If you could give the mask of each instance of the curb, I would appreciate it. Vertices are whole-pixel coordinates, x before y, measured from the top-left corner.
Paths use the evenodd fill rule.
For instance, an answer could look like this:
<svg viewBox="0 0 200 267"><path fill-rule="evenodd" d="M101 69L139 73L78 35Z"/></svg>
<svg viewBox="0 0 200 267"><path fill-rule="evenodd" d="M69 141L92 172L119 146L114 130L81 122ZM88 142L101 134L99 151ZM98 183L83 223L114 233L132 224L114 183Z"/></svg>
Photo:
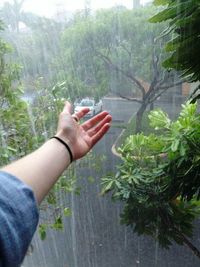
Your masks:
<svg viewBox="0 0 200 267"><path fill-rule="evenodd" d="M121 154L117 152L116 146L119 140L126 130L127 129L123 129L120 134L117 138L112 146L111 151L113 152L111 153L118 157L122 158ZM127 123L128 125L132 119L136 114L136 111L130 118Z"/></svg>

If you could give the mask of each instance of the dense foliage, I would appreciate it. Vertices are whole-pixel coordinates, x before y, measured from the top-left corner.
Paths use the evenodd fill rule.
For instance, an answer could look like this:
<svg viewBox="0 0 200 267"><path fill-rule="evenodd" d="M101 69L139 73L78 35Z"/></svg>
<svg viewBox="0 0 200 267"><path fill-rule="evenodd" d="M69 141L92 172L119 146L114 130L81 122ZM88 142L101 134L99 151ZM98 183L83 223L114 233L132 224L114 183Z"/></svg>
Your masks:
<svg viewBox="0 0 200 267"><path fill-rule="evenodd" d="M169 118L165 113L160 110L155 110L150 113L149 117L151 126L159 133L147 136L140 134L128 137L125 143L120 150L123 163L119 166L119 170L115 176L109 176L103 179L103 193L112 190L114 199L123 201L125 203L122 215L122 222L133 227L135 232L139 234L146 234L155 238L162 247L168 248L174 241L179 244L187 244L199 258L200 254L187 238L192 236L193 225L194 219L200 215L199 201L200 197L200 163L199 159L200 137L200 116L197 110L197 103L193 104L186 103L183 108L177 120L173 122ZM168 21L169 25L162 33L162 37L172 33L172 39L167 42L166 51L170 53L169 58L164 61L163 66L169 70L174 69L180 72L181 76L191 82L199 82L200 78L199 49L200 42L199 35L200 31L199 22L199 1L154 0L154 4L159 5L165 5L165 9L160 11L157 15L150 19L151 22L164 22Z"/></svg>
<svg viewBox="0 0 200 267"><path fill-rule="evenodd" d="M64 22L43 18L31 13L23 12L23 5L24 1L17 0L12 3L8 3L4 5L1 11L3 17L8 27L5 33L5 37L15 48L12 58L23 66L22 74L24 83L27 91L34 91L34 81L40 77L43 77L43 86L51 89L56 84L65 82L66 94L72 101L89 95L98 98L103 96L111 92L121 97L127 98L140 104L140 108L137 113L136 132L141 130L141 122L144 111L150 106L153 107L153 102L169 89L180 83L175 77L173 72L169 73L161 67L161 62L166 56L162 49L166 41L166 37L157 39L164 28L164 24L154 24L148 23L148 18L155 13L155 9L151 6L130 10L122 6L117 6L107 10L100 10L93 12L78 12ZM22 22L25 28L20 29ZM13 18L12 13L16 15Z"/></svg>
<svg viewBox="0 0 200 267"><path fill-rule="evenodd" d="M141 8L134 10L129 10L122 7L118 7L107 10L100 10L91 15L85 17L82 13L75 16L69 27L66 28L63 35L64 53L66 60L69 64L68 71L73 76L77 77L89 87L92 94L96 94L102 96L109 92L121 97L140 104L137 114L136 127L136 132L141 131L141 122L143 114L148 106L152 106L156 99L158 98L169 89L181 84L180 80L175 78L175 73L166 71L161 65L162 60L166 59L166 54L162 51L167 37L160 38L156 38L164 30L164 24L152 24L148 22L149 17L155 13L155 9L149 5L149 7Z"/></svg>
<svg viewBox="0 0 200 267"><path fill-rule="evenodd" d="M185 1L173 0L156 0L153 2L157 5L166 5L165 9L160 12L156 15L149 21L154 22L158 22L169 21L169 26L166 30L166 32L173 32L173 38L168 42L166 46L166 50L171 53L170 57L163 63L164 67L168 68L172 68L182 72L182 76L183 76L188 80L192 82L200 81L200 64L199 60L200 56L199 52L200 40L200 2L197 0L189 0Z"/></svg>
<svg viewBox="0 0 200 267"><path fill-rule="evenodd" d="M187 243L185 236L192 237L193 221L200 212L199 204L200 192L200 116L197 110L197 104L191 104L187 103L183 108L177 120L172 122L167 115L161 110L155 110L150 113L149 117L151 126L159 133L146 136L142 134L132 135L128 137L125 143L120 149L123 162L115 176L109 176L103 179L104 188L103 193L112 190L114 199L123 201L125 203L124 210L122 214L122 222L133 227L135 232L139 234L145 234L153 236L159 243L162 247L169 247L173 240L179 244Z"/></svg>
<svg viewBox="0 0 200 267"><path fill-rule="evenodd" d="M5 55L11 51L11 47L0 38L0 96L1 94L0 103L0 159L1 165L6 164L11 158L14 159L22 156L33 149L35 140L32 130L31 123L29 119L28 111L26 103L20 98L23 92L20 83L19 79L20 67L15 64L7 64L5 61Z"/></svg>

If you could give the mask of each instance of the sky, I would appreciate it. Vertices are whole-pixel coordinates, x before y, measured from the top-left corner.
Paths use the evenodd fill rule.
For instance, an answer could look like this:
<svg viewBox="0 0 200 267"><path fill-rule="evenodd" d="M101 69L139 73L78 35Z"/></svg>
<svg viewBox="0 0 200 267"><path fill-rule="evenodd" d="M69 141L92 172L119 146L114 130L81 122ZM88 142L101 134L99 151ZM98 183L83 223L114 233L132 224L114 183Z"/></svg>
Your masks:
<svg viewBox="0 0 200 267"><path fill-rule="evenodd" d="M84 8L84 4L86 0L25 0L25 2L23 6L23 10L25 11L29 11L37 14L43 16L51 17L52 16L57 12L54 11L58 10L63 9L70 11L73 11L78 9L82 9ZM132 6L133 0L90 0L92 9L104 8L108 8L112 6L119 5L123 5L127 7L128 8L132 8ZM9 1L7 2L12 2L12 0L0 0L0 5L2 6L4 2ZM147 3L152 0L141 0L142 5L143 4Z"/></svg>

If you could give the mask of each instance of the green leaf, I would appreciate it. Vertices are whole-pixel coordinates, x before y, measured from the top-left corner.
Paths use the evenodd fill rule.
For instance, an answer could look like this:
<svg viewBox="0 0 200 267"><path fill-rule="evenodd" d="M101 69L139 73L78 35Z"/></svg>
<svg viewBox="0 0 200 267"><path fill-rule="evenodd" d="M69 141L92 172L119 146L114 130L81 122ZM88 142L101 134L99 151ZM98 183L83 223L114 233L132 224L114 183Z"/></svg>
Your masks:
<svg viewBox="0 0 200 267"><path fill-rule="evenodd" d="M148 117L149 117L150 123L151 126L157 130L160 129L165 128L169 128L171 122L168 116L165 112L160 109L158 109L151 111L151 112Z"/></svg>
<svg viewBox="0 0 200 267"><path fill-rule="evenodd" d="M175 152L178 150L179 142L180 142L179 139L177 139L173 141L171 145L171 149L174 153Z"/></svg>
<svg viewBox="0 0 200 267"><path fill-rule="evenodd" d="M156 15L154 16L150 19L148 20L152 23L156 23L165 21L176 17L177 12L176 8L172 7L174 8L168 8L160 12Z"/></svg>
<svg viewBox="0 0 200 267"><path fill-rule="evenodd" d="M46 238L46 231L47 225L45 224L40 224L39 227L39 233L41 240L45 240Z"/></svg>
<svg viewBox="0 0 200 267"><path fill-rule="evenodd" d="M70 208L64 208L63 213L64 211L64 216L68 217L72 215L72 212Z"/></svg>
<svg viewBox="0 0 200 267"><path fill-rule="evenodd" d="M167 43L166 47L166 51L174 53L169 55L169 58L165 59L161 65L169 70L174 69L180 72L181 77L184 77L187 81L192 82L198 82L200 79L200 64L199 59L200 55L199 50L200 42L199 38L200 32L199 23L200 25L200 15L199 2L198 0L178 1L168 1L168 5L164 10L163 10L150 19L151 22L159 22L163 21L170 20L169 25L166 29L168 29L175 38ZM159 0L154 3L166 5L167 1L159 1ZM194 99L199 99L198 94Z"/></svg>
<svg viewBox="0 0 200 267"><path fill-rule="evenodd" d="M17 151L18 150L12 147L8 146L7 145L7 149L12 152L15 152L16 154Z"/></svg>
<svg viewBox="0 0 200 267"><path fill-rule="evenodd" d="M157 6L162 5L166 5L170 3L172 1L168 0L154 0L153 3L153 4Z"/></svg>
<svg viewBox="0 0 200 267"><path fill-rule="evenodd" d="M114 184L114 180L110 180L113 178L104 178L102 183L103 187L101 191L101 195L103 195L112 189L112 188Z"/></svg>
<svg viewBox="0 0 200 267"><path fill-rule="evenodd" d="M58 216L55 220L54 224L51 225L51 228L58 230L62 230L63 229L63 225L62 218L61 216Z"/></svg>
<svg viewBox="0 0 200 267"><path fill-rule="evenodd" d="M53 191L49 192L49 194L47 196L47 202L52 205L55 205L57 202L55 193Z"/></svg>

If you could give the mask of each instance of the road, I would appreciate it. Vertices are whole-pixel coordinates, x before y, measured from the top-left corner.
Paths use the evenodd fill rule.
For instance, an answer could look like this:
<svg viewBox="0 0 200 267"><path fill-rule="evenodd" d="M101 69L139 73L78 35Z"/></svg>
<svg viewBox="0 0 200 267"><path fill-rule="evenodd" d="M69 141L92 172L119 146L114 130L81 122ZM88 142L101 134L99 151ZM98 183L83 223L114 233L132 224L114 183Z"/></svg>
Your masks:
<svg viewBox="0 0 200 267"><path fill-rule="evenodd" d="M40 241L36 233L33 243L34 249L32 256L27 256L22 267L134 267L138 266L143 267L195 267L199 266L199 262L187 248L173 245L169 251L160 249L155 241L147 237L138 237L130 228L120 225L120 214L122 210L122 204L118 203L114 203L109 195L103 197L99 195L101 190L100 182L100 178L111 172L116 172L116 165L119 164L119 159L111 153L112 146L122 129L112 127L104 139L99 142L93 152L98 156L105 155L105 159L97 170L93 165L94 161L88 160L86 167L78 171L79 179L78 183L82 189L80 195L68 195L62 200L72 208L73 212L72 216L65 219L65 227L64 231L57 231L49 230L46 241ZM109 111L113 117L113 123L127 122L132 114L136 112L139 104L117 99L104 99L104 108ZM200 247L200 232L196 230L194 242ZM95 183L88 182L87 176L94 176ZM167 110L171 110L171 106L168 102L164 107Z"/></svg>

